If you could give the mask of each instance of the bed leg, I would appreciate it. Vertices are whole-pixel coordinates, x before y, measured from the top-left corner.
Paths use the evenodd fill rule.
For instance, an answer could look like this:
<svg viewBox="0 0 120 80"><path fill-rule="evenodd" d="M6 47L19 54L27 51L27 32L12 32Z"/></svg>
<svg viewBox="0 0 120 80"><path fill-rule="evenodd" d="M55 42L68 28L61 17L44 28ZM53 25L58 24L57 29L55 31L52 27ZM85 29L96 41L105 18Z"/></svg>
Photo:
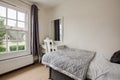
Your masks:
<svg viewBox="0 0 120 80"><path fill-rule="evenodd" d="M49 79L51 79L51 68L49 66Z"/></svg>

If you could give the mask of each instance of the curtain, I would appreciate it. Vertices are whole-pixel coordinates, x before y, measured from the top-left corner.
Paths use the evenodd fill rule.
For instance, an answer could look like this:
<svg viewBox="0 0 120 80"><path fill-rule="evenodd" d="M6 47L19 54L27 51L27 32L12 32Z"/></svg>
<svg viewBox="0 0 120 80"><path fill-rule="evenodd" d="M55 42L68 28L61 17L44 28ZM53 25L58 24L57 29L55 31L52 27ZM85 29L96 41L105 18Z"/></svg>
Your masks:
<svg viewBox="0 0 120 80"><path fill-rule="evenodd" d="M37 57L37 60L41 61L40 60L41 55L40 50L39 37L39 30L38 17L38 10L37 6L33 4L31 7L31 54L33 55L34 59L35 62Z"/></svg>

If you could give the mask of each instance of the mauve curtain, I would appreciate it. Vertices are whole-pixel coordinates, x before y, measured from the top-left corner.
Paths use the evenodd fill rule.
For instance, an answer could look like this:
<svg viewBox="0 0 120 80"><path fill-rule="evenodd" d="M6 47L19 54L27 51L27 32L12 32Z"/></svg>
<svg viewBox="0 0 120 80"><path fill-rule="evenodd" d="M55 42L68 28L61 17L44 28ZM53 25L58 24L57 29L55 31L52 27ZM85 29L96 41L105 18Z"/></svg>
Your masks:
<svg viewBox="0 0 120 80"><path fill-rule="evenodd" d="M31 54L33 54L34 58L37 57L39 60L40 61L41 54L40 51L39 36L39 31L38 18L38 9L36 5L32 5L31 8ZM34 60L35 60L36 59L34 59Z"/></svg>

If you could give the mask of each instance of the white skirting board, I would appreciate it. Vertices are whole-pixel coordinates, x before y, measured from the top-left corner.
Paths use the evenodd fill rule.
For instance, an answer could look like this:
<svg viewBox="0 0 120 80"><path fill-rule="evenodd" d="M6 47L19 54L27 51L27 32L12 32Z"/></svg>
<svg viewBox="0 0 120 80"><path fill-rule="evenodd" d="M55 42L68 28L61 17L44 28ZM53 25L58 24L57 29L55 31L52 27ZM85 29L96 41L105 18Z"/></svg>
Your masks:
<svg viewBox="0 0 120 80"><path fill-rule="evenodd" d="M23 56L11 59L0 61L0 75L7 72L20 68L28 65L33 63L33 56L31 55L25 55L27 56Z"/></svg>

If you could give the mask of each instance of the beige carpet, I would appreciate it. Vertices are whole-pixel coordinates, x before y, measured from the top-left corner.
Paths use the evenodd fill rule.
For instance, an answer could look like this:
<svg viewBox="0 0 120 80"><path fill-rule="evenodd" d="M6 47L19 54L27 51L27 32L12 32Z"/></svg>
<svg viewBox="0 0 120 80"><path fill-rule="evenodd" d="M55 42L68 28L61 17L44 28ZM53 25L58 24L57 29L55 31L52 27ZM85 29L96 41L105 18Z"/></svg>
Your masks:
<svg viewBox="0 0 120 80"><path fill-rule="evenodd" d="M4 75L0 76L0 80L50 80L48 78L49 72L48 71L49 69L42 65L38 64L35 64L30 66L14 71Z"/></svg>

